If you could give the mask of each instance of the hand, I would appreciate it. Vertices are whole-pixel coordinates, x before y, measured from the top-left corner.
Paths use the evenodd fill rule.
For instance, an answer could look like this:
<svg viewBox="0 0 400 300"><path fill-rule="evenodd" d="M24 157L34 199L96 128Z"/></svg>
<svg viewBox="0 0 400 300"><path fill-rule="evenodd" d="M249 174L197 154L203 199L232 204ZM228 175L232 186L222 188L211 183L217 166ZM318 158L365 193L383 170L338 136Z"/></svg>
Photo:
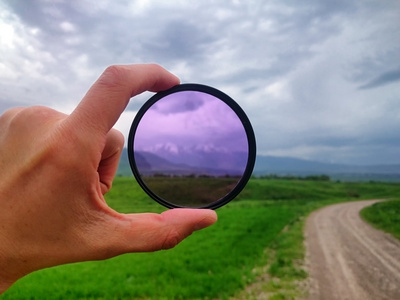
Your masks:
<svg viewBox="0 0 400 300"><path fill-rule="evenodd" d="M129 252L154 251L173 247L194 231L212 225L217 219L214 211L198 209L173 209L160 214L121 214L109 208L102 196L110 190L123 146L123 135L112 128L132 96L147 90L154 92L167 89L179 83L178 78L156 65L109 66L93 85L73 113L68 116L45 107L14 108L4 113L0 119L0 294L17 280L30 272L52 266L73 262L104 259Z"/></svg>

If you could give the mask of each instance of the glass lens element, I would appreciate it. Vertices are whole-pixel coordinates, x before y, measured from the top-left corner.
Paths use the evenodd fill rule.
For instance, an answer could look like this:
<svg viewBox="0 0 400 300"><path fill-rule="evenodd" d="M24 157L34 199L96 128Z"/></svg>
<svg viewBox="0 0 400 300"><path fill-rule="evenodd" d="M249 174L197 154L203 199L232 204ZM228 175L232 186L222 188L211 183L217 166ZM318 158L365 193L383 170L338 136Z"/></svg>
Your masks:
<svg viewBox="0 0 400 300"><path fill-rule="evenodd" d="M246 170L249 156L249 142L245 127L235 111L225 102L213 95L199 91L185 90L172 93L160 98L147 109L137 124L136 132L132 138L132 143L135 168L140 178L139 182L146 191L167 203L169 207L210 207L216 202L228 195L238 184Z"/></svg>

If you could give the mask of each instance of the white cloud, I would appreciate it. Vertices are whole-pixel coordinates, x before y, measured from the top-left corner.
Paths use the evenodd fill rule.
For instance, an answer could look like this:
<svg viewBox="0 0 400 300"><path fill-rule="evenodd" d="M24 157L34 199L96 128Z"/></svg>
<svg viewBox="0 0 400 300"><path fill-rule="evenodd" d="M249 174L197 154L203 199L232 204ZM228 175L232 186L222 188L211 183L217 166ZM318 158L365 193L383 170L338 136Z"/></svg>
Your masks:
<svg viewBox="0 0 400 300"><path fill-rule="evenodd" d="M72 23L65 21L61 23L60 26L63 31L69 33L76 31L76 28Z"/></svg>
<svg viewBox="0 0 400 300"><path fill-rule="evenodd" d="M125 139L125 145L127 144L129 131L133 121L135 117L137 112L133 111L125 111L120 117L116 124L115 124L114 128L118 130L124 135Z"/></svg>
<svg viewBox="0 0 400 300"><path fill-rule="evenodd" d="M43 1L24 3L17 1L3 1L0 5L0 112L14 105L44 104L65 112L70 112L107 65L118 63L158 62L181 78L183 82L196 82L215 86L233 97L244 109L249 116L255 129L260 153L292 156L339 162L400 162L398 152L400 141L399 88L400 35L399 2L338 1L334 3L313 1L298 3L254 1L120 1L63 1L55 2ZM132 117L149 95L145 94L133 99L116 126L126 134L129 129Z"/></svg>

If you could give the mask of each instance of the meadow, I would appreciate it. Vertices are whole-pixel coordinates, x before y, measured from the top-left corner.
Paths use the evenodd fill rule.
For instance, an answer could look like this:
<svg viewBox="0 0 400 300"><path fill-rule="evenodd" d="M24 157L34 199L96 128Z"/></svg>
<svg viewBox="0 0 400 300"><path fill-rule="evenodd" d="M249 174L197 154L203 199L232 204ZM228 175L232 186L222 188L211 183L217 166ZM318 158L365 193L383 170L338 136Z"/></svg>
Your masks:
<svg viewBox="0 0 400 300"><path fill-rule="evenodd" d="M39 271L29 275L19 281L0 297L2 299L257 299L247 288L262 280L263 292L268 293L271 299L291 299L302 294L301 282L307 278L307 273L303 270L302 263L304 256L303 236L302 232L305 218L313 210L332 203L368 199L400 197L399 183L349 183L326 181L302 180L286 180L276 179L251 179L245 189L235 200L218 210L219 221L209 228L195 233L173 249L151 253L135 253L123 255L109 260L71 264ZM115 178L113 190L105 197L110 206L120 212L160 212L165 209L150 198L142 191L132 177Z"/></svg>
<svg viewBox="0 0 400 300"><path fill-rule="evenodd" d="M145 182L146 186L150 188L152 192L159 196L163 199L171 202L177 205L189 207L203 207L222 198L234 188L240 179L240 177L218 177L202 176L198 177L194 175L184 177L180 176L168 177L170 176L158 177L142 177L143 181Z"/></svg>
<svg viewBox="0 0 400 300"><path fill-rule="evenodd" d="M400 239L400 199L388 201L386 202L376 203L369 207L363 209L360 214L362 218L371 224L378 229L385 231Z"/></svg>

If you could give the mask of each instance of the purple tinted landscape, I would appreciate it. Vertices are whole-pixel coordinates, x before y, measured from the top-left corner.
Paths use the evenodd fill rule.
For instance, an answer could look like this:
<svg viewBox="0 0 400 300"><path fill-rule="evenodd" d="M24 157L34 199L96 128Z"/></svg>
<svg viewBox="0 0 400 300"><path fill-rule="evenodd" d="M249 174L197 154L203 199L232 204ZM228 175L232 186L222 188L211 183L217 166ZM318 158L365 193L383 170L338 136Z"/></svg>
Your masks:
<svg viewBox="0 0 400 300"><path fill-rule="evenodd" d="M137 129L134 142L135 158L140 172L144 173L161 171L173 173L177 172L216 175L242 175L247 164L248 152L248 144L246 132L240 120L232 109L218 98L208 94L192 91L185 91L170 95L160 100L145 113Z"/></svg>
<svg viewBox="0 0 400 300"><path fill-rule="evenodd" d="M135 154L135 158L137 166L141 174L148 175L156 173L172 174L176 175L201 174L215 176L221 176L225 175L236 176L241 176L243 173L247 163L247 153L230 153L229 157L223 153L203 154L205 153L186 153L181 156L171 155L169 160L163 152L163 157L151 152L143 152L137 151Z"/></svg>

